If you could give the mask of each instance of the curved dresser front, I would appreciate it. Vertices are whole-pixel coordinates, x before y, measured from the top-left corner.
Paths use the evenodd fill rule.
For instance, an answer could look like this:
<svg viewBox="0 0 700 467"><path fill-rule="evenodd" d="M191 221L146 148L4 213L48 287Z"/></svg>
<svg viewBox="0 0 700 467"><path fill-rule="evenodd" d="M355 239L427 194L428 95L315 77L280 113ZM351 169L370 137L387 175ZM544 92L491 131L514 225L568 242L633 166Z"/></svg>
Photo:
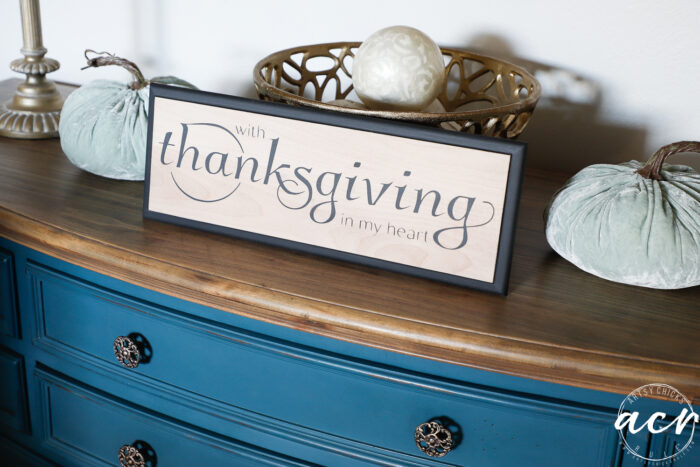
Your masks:
<svg viewBox="0 0 700 467"><path fill-rule="evenodd" d="M609 466L636 465L634 456L626 454L614 422L625 395L643 384L662 382L677 388L697 406L700 401L700 293L697 288L672 292L641 289L607 282L578 270L550 251L542 234L541 211L564 178L544 172L529 172L525 178L509 296L502 297L141 219L142 183L109 181L77 170L64 158L57 141L1 140L0 152L0 453L14 465L314 465ZM684 435L668 431L634 441L640 450L673 449ZM673 466L700 465L700 449L689 449ZM678 403L649 399L648 405L678 412Z"/></svg>

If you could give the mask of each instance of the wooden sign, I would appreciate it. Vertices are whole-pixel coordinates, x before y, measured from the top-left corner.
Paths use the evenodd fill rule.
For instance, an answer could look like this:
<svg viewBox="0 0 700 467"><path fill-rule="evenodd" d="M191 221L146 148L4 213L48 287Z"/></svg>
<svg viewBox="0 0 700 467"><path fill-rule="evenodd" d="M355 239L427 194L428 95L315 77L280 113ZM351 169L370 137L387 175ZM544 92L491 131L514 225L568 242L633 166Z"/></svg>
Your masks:
<svg viewBox="0 0 700 467"><path fill-rule="evenodd" d="M474 288L506 294L525 152L524 143L463 134L439 129L283 105L166 86L151 85L144 211L145 217Z"/></svg>

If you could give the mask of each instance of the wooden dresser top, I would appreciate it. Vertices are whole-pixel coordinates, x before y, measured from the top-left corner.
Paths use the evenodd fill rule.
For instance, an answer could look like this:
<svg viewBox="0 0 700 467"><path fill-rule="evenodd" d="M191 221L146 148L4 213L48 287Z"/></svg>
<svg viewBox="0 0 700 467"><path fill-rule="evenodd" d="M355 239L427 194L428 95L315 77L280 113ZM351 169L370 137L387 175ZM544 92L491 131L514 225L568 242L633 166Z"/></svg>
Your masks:
<svg viewBox="0 0 700 467"><path fill-rule="evenodd" d="M675 291L652 290L608 282L579 270L552 251L544 238L542 213L550 197L565 180L564 176L533 170L525 176L508 297L504 297L192 230L142 218L143 183L108 180L79 170L66 159L57 140L29 141L0 138L0 235L34 249L97 272L173 296L248 317L320 335L420 357L546 381L625 394L646 383L661 382L672 385L696 402L700 401L700 287Z"/></svg>

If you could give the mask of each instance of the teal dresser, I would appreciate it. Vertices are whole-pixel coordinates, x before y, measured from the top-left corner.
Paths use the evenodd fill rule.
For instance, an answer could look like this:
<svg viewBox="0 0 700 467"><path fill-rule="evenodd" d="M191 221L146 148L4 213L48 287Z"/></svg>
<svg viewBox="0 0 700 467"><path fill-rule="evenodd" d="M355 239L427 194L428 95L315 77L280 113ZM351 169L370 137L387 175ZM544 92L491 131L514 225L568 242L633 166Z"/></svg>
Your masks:
<svg viewBox="0 0 700 467"><path fill-rule="evenodd" d="M67 465L233 466L288 465L633 466L644 465L626 451L613 424L625 395L646 383L667 383L677 388L700 409L700 292L695 289L672 292L646 290L603 281L574 268L549 250L542 234L541 210L562 179L533 171L526 176L509 297L501 297L141 219L141 183L111 181L78 171L65 160L57 141L21 141L1 139L0 144L0 453L4 465ZM677 449L690 434L669 432L633 438L639 452ZM679 467L700 466L700 448L691 446L671 464ZM678 403L648 398L639 407L676 414Z"/></svg>

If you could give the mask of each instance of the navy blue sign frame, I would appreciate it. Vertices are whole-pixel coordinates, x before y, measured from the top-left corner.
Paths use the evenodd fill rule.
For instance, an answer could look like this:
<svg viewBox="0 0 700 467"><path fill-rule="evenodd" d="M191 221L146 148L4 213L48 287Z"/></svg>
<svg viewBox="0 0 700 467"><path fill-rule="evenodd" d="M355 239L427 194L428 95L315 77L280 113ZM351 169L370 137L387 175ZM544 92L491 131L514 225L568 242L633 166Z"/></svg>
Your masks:
<svg viewBox="0 0 700 467"><path fill-rule="evenodd" d="M159 84L150 84L149 116L143 212L144 218L156 220L238 238L373 267L503 295L507 294L515 233L527 145L522 142L468 134L402 122L364 117L343 113L293 106ZM154 102L156 97L206 105L344 128L476 149L511 155L493 283L482 281L318 246L232 228L197 221L156 212L149 209L149 198L153 135L153 124L157 111Z"/></svg>

